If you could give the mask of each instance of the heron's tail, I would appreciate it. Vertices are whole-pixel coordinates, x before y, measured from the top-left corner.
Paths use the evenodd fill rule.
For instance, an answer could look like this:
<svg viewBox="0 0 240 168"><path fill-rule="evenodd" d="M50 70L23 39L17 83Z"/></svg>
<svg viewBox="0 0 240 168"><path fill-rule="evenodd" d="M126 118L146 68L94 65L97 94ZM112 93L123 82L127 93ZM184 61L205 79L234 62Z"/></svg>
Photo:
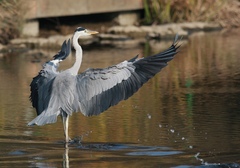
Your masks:
<svg viewBox="0 0 240 168"><path fill-rule="evenodd" d="M28 126L39 125L39 126L47 124L54 123L57 121L57 117L60 112L58 112L54 114L50 115L45 112L47 111L42 112L39 116L38 116L30 122L29 121Z"/></svg>

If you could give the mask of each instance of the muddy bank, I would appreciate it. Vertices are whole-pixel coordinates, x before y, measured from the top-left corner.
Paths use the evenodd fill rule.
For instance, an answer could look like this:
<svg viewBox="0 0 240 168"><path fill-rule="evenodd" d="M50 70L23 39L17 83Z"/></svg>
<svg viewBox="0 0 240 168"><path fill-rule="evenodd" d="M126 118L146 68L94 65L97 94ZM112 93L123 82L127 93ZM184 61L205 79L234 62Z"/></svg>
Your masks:
<svg viewBox="0 0 240 168"><path fill-rule="evenodd" d="M93 44L106 45L127 47L131 47L138 44L143 42L147 39L156 39L160 40L165 39L172 40L176 34L184 38L186 38L193 33L202 31L204 32L221 30L222 29L220 25L212 23L198 22L194 22L190 23L166 24L162 25L142 26L115 26L111 27L102 33L101 31L98 35L81 38L79 41L82 46ZM53 35L46 38L40 37L33 37L19 38L11 40L10 44L6 46L0 45L1 52L7 52L12 48L26 48L31 49L42 48L49 49L54 48L58 48L62 45L63 41L72 37L72 33L67 35Z"/></svg>

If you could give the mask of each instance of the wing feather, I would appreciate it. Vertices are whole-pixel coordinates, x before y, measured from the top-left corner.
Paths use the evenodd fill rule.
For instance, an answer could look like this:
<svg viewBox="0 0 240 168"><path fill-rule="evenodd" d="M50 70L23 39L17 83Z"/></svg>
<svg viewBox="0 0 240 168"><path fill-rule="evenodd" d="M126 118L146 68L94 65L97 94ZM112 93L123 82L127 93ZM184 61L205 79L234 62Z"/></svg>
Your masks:
<svg viewBox="0 0 240 168"><path fill-rule="evenodd" d="M103 69L89 69L77 76L77 91L76 98L77 102L73 105L76 111L81 111L85 116L97 115L106 110L110 107L118 103L122 100L125 100L131 96L145 83L163 68L167 65L167 62L173 59L179 47L176 43L177 43L177 36L172 45L166 50L162 52L155 55L140 59L136 58L139 56L133 58L128 61L124 61L116 65Z"/></svg>
<svg viewBox="0 0 240 168"><path fill-rule="evenodd" d="M40 115L48 106L52 89L52 85L55 78L58 73L57 70L59 63L60 62L66 58L69 54L71 50L71 46L70 39L68 41L64 41L62 45L61 50L54 56L52 61L47 62L43 65L43 69L40 71L36 77L34 77L30 85L30 92L31 90L30 99L33 107L36 108L37 114L38 115Z"/></svg>

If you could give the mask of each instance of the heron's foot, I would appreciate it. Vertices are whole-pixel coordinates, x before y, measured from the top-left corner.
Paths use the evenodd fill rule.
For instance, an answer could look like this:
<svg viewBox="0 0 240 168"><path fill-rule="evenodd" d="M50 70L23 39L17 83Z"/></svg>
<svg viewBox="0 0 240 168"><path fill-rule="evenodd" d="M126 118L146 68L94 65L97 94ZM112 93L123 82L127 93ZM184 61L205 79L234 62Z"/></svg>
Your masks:
<svg viewBox="0 0 240 168"><path fill-rule="evenodd" d="M69 138L69 139L68 143L71 144L75 142L74 139Z"/></svg>
<svg viewBox="0 0 240 168"><path fill-rule="evenodd" d="M82 140L82 137L76 137L72 139L69 138L69 141L66 143L71 144L81 144Z"/></svg>
<svg viewBox="0 0 240 168"><path fill-rule="evenodd" d="M72 143L74 141L70 138L67 138L65 141L65 143Z"/></svg>

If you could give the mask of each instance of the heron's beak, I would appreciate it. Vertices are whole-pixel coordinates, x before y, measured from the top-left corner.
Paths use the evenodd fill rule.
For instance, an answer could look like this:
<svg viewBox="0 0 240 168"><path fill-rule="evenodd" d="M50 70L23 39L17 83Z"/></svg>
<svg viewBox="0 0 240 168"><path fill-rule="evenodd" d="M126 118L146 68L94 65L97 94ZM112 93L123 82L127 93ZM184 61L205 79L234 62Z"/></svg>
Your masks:
<svg viewBox="0 0 240 168"><path fill-rule="evenodd" d="M89 30L87 28L86 32L90 35L99 33L100 32Z"/></svg>

